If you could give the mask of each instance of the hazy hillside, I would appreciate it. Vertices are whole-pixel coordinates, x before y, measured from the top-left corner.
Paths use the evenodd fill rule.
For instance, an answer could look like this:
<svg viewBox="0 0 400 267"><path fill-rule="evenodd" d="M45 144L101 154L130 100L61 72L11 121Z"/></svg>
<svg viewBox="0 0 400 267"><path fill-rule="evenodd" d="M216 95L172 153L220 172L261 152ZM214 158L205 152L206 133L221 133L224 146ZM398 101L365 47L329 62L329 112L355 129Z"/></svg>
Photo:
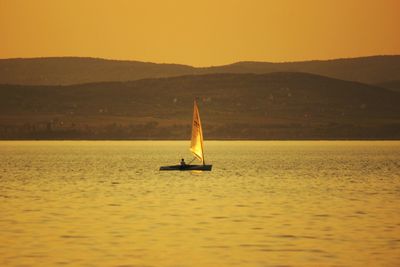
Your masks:
<svg viewBox="0 0 400 267"><path fill-rule="evenodd" d="M209 68L214 72L228 72L241 73L245 72L252 73L265 73L279 71L305 72L345 80L362 82L371 84L400 79L400 56L374 56L370 57L366 57L343 59L338 59L322 61L317 60L313 61L278 63L254 62L241 62L230 65L213 68Z"/></svg>
<svg viewBox="0 0 400 267"><path fill-rule="evenodd" d="M382 88L359 83L339 80L303 73L272 73L263 75L251 74L215 74L141 80L129 82L113 82L66 86L24 86L4 85L0 86L0 138L62 138L111 139L189 139L193 97L198 96L206 139L359 139L380 138L387 139L400 138L400 93Z"/></svg>
<svg viewBox="0 0 400 267"><path fill-rule="evenodd" d="M400 93L400 80L395 80L397 81L389 81L377 84L377 86L382 87L396 91L399 91Z"/></svg>
<svg viewBox="0 0 400 267"><path fill-rule="evenodd" d="M357 81L372 84L395 80L400 80L400 56L375 56L347 59L340 59L321 61L314 61L279 63L257 62L241 62L229 65L203 68L195 68L190 66L173 64L159 64L134 61L122 61L87 58L75 58L71 57L61 58L10 59L0 59L0 84L40 85L62 85L110 81L128 81L146 78L168 77L195 74L220 73L251 73L292 72L305 72L345 80Z"/></svg>
<svg viewBox="0 0 400 267"><path fill-rule="evenodd" d="M91 58L65 57L55 58L10 59L0 59L0 84L42 85L62 85L109 81L126 81L147 78L178 76L193 73L193 68L189 66L174 64L161 64L133 61L124 61L110 60Z"/></svg>

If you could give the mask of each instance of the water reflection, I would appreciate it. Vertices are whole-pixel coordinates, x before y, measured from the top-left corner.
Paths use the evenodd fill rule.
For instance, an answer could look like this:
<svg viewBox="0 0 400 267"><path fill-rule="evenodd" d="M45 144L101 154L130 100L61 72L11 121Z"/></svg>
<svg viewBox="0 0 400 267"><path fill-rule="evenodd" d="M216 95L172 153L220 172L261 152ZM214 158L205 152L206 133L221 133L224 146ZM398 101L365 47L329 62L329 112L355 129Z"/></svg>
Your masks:
<svg viewBox="0 0 400 267"><path fill-rule="evenodd" d="M79 266L260 266L396 266L400 263L399 250L400 216L398 212L400 189L400 142L207 142L207 156L214 167L213 172L159 172L157 167L168 163L187 149L188 142L81 142L1 142L0 159L0 261L3 266L31 265L36 266L70 265Z"/></svg>

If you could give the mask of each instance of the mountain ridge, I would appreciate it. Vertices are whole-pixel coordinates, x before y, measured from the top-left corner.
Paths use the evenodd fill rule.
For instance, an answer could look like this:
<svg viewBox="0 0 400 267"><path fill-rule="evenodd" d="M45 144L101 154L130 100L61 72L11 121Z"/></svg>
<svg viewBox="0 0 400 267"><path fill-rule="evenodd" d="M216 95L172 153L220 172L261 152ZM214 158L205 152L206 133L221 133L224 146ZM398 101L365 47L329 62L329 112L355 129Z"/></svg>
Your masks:
<svg viewBox="0 0 400 267"><path fill-rule="evenodd" d="M384 55L382 56L375 56L351 58L289 62L275 62L243 61L221 66L197 67L181 64L143 62L139 61L78 57L56 57L0 59L0 83L5 84L38 85L67 85L84 83L114 81L126 81L150 78L169 77L188 75L198 75L212 73L260 73L283 72L305 72L334 78L371 84L376 84L394 80L400 80L400 55Z"/></svg>
<svg viewBox="0 0 400 267"><path fill-rule="evenodd" d="M266 74L232 74L226 73L182 76L121 82L94 83L64 86L40 86L0 85L0 139L189 139L193 98L198 96L206 139L252 139L259 140L282 139L400 139L400 93L376 86L324 77L307 73L278 72Z"/></svg>

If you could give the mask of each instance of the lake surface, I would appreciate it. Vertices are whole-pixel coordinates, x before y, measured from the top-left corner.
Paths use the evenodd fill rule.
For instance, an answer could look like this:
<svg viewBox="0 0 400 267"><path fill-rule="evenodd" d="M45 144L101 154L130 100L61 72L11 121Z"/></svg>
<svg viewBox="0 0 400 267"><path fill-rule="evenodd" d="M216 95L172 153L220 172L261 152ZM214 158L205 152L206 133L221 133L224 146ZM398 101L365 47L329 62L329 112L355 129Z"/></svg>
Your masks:
<svg viewBox="0 0 400 267"><path fill-rule="evenodd" d="M400 141L356 141L205 141L207 163L213 164L213 172L158 172L159 165L177 164L182 156L189 162L189 141L1 141L0 146L0 266L189 266L400 266Z"/></svg>

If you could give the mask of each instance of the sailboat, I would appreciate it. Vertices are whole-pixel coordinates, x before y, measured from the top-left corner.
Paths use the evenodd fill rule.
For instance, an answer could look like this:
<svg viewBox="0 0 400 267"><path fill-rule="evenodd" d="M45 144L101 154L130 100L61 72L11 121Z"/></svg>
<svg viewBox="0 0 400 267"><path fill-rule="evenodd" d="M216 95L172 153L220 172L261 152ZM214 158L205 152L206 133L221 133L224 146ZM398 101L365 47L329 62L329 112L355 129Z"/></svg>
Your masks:
<svg viewBox="0 0 400 267"><path fill-rule="evenodd" d="M213 165L206 165L205 162L204 155L203 136L201 123L200 116L196 100L194 100L194 107L192 125L192 130L191 143L190 150L196 159L200 160L202 164L198 165L185 164L183 161L180 165L164 166L160 166L160 171L166 171L177 170L181 171L192 170L211 171Z"/></svg>

